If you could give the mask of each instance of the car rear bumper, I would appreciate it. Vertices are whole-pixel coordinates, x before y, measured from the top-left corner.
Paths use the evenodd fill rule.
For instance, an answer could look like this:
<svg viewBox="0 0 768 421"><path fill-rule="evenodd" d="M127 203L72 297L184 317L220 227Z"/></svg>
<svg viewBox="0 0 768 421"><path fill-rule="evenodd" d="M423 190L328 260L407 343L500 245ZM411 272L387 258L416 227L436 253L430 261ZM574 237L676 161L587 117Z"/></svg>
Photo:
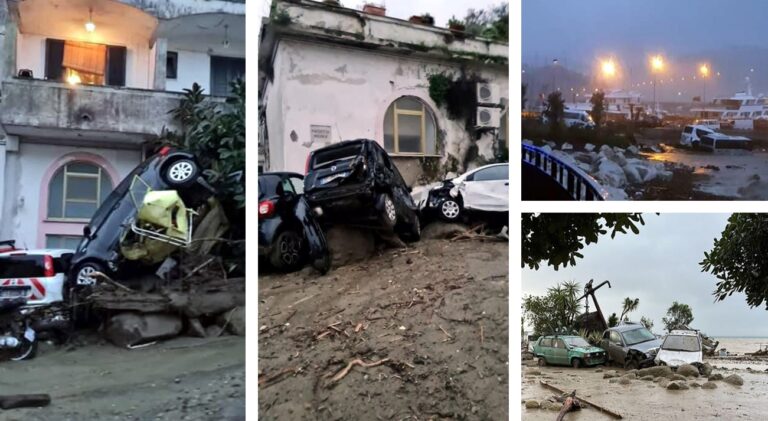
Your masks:
<svg viewBox="0 0 768 421"><path fill-rule="evenodd" d="M313 209L320 208L321 211L319 217L326 220L355 221L366 220L375 218L375 196L371 187L366 184L353 184L355 185L340 186L324 189L318 189L306 194L307 201Z"/></svg>

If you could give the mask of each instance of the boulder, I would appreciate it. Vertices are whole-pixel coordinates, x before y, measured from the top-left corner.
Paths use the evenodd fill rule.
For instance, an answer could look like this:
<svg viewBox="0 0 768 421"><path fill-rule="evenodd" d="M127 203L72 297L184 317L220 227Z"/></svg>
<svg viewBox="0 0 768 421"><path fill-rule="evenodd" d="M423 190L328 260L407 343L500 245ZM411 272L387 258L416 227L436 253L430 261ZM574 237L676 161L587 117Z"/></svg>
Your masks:
<svg viewBox="0 0 768 421"><path fill-rule="evenodd" d="M719 373L715 373L708 376L708 380L710 381L714 381L723 380L723 375Z"/></svg>
<svg viewBox="0 0 768 421"><path fill-rule="evenodd" d="M677 370L677 374L682 376L689 377L699 377L699 372L698 368L690 364L684 364L680 366L679 366Z"/></svg>
<svg viewBox="0 0 768 421"><path fill-rule="evenodd" d="M618 152L613 155L613 158L609 158L613 161L615 162L620 166L624 167L623 166L627 164L627 160L623 153L622 152Z"/></svg>
<svg viewBox="0 0 768 421"><path fill-rule="evenodd" d="M634 155L638 155L639 153L639 149L637 146L631 145L626 150L627 153Z"/></svg>
<svg viewBox="0 0 768 421"><path fill-rule="evenodd" d="M736 374L732 374L724 378L723 381L730 384L740 386L744 384L742 377Z"/></svg>
<svg viewBox="0 0 768 421"><path fill-rule="evenodd" d="M655 366L651 367L645 368L638 370L638 375L642 377L649 375L655 377L669 377L673 374L672 369L668 366Z"/></svg>
<svg viewBox="0 0 768 421"><path fill-rule="evenodd" d="M588 173L591 173L593 170L593 168L591 164L586 163L582 162L578 162L577 165L580 169Z"/></svg>
<svg viewBox="0 0 768 421"><path fill-rule="evenodd" d="M545 139L544 143L552 149L556 148L557 145L556 142L552 141L546 141Z"/></svg>
<svg viewBox="0 0 768 421"><path fill-rule="evenodd" d="M678 374L674 374L668 378L672 381L686 381L686 377L682 375Z"/></svg>
<svg viewBox="0 0 768 421"><path fill-rule="evenodd" d="M552 152L552 146L551 146L548 144L541 146L540 148L543 152L550 153Z"/></svg>
<svg viewBox="0 0 768 421"><path fill-rule="evenodd" d="M188 326L187 335L194 337L206 337L205 329L202 325L199 319L193 318L188 320Z"/></svg>
<svg viewBox="0 0 768 421"><path fill-rule="evenodd" d="M595 145L591 144L592 143L588 143L584 145L584 150L591 152L595 149Z"/></svg>
<svg viewBox="0 0 768 421"><path fill-rule="evenodd" d="M608 186L616 188L624 187L627 183L627 178L621 166L609 159L601 158L598 164L598 169L595 175L600 181Z"/></svg>
<svg viewBox="0 0 768 421"><path fill-rule="evenodd" d="M608 371L604 373L603 374L603 378L606 379L614 378L619 376L617 372L614 370L610 371Z"/></svg>
<svg viewBox="0 0 768 421"><path fill-rule="evenodd" d="M690 387L695 388L700 388L702 385L697 382L691 382L690 385Z"/></svg>
<svg viewBox="0 0 768 421"><path fill-rule="evenodd" d="M551 154L561 160L567 163L574 165L576 165L577 162L575 158L569 153L558 150L553 150Z"/></svg>
<svg viewBox="0 0 768 421"><path fill-rule="evenodd" d="M541 410L542 409L544 409L554 411L559 411L562 407L562 405L558 403L549 400L545 400L540 403Z"/></svg>
<svg viewBox="0 0 768 421"><path fill-rule="evenodd" d="M245 307L239 306L231 310L223 313L217 318L217 322L222 328L226 328L231 333L238 336L245 336L246 332L245 317L246 316Z"/></svg>
<svg viewBox="0 0 768 421"><path fill-rule="evenodd" d="M650 375L648 375L640 378L640 380L645 381L653 381L654 379L654 377Z"/></svg>
<svg viewBox="0 0 768 421"><path fill-rule="evenodd" d="M221 336L224 332L224 331L221 326L215 325L215 324L207 327L205 331L206 331L206 336L209 337L217 337Z"/></svg>
<svg viewBox="0 0 768 421"><path fill-rule="evenodd" d="M642 182L643 180L636 166L628 163L623 168L625 174L628 182L633 184L637 184Z"/></svg>
<svg viewBox="0 0 768 421"><path fill-rule="evenodd" d="M541 406L539 402L535 400L527 400L526 402L525 400L525 405L526 409L536 409L541 407L539 406Z"/></svg>
<svg viewBox="0 0 768 421"><path fill-rule="evenodd" d="M127 312L114 315L107 321L104 333L106 338L114 344L121 347L125 347L173 337L177 336L181 332L183 324L181 318L176 315L160 313L150 313L144 314Z"/></svg>
<svg viewBox="0 0 768 421"><path fill-rule="evenodd" d="M594 153L580 152L576 152L572 154L572 155L575 160L579 162L586 163L591 165L594 161L596 159L596 155Z"/></svg>
<svg viewBox="0 0 768 421"><path fill-rule="evenodd" d="M689 387L685 382L679 381L672 381L667 384L666 388L669 390L685 390L689 389Z"/></svg>
<svg viewBox="0 0 768 421"><path fill-rule="evenodd" d="M711 374L713 369L712 365L708 363L705 363L699 367L699 372L702 376L707 377Z"/></svg>
<svg viewBox="0 0 768 421"><path fill-rule="evenodd" d="M717 388L717 384L716 383L712 381L708 381L702 385L702 389L715 389Z"/></svg>
<svg viewBox="0 0 768 421"><path fill-rule="evenodd" d="M566 142L561 145L561 150L566 151L571 151L574 149L573 145L570 144Z"/></svg>
<svg viewBox="0 0 768 421"><path fill-rule="evenodd" d="M631 383L631 379L635 377L625 376L621 376L623 377L619 378L618 383L622 385L627 385Z"/></svg>

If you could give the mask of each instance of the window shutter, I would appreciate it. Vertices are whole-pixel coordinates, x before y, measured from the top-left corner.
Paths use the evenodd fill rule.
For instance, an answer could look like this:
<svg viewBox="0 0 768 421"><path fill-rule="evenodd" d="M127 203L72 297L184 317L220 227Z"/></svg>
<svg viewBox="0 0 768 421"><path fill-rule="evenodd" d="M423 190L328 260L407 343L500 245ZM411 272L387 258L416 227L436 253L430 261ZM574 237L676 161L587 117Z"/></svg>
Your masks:
<svg viewBox="0 0 768 421"><path fill-rule="evenodd" d="M230 95L230 82L238 78L243 78L245 74L245 59L214 56L211 56L211 82L210 95L225 96Z"/></svg>
<svg viewBox="0 0 768 421"><path fill-rule="evenodd" d="M126 61L127 51L126 47L118 46L108 46L107 51L107 73L106 84L112 86L125 86L126 74Z"/></svg>
<svg viewBox="0 0 768 421"><path fill-rule="evenodd" d="M46 54L45 79L52 80L63 81L63 70L62 66L64 53L64 41L55 39L46 39Z"/></svg>

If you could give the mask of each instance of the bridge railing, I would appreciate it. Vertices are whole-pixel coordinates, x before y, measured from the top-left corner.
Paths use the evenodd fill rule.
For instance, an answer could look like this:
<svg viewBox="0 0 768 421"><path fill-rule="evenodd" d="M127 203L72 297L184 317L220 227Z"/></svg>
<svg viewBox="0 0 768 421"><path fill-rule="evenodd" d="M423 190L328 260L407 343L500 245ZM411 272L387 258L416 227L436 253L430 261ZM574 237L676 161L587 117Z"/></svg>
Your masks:
<svg viewBox="0 0 768 421"><path fill-rule="evenodd" d="M527 163L533 166L556 181L575 200L594 201L608 200L609 193L590 175L578 167L561 160L544 150L536 146L527 144L522 144L522 160Z"/></svg>

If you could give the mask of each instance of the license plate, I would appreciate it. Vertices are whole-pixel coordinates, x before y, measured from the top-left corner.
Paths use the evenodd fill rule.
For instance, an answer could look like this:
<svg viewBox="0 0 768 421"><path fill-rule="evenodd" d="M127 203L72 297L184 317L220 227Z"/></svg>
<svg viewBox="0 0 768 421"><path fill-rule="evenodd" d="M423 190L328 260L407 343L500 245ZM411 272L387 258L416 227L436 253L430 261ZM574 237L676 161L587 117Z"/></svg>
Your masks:
<svg viewBox="0 0 768 421"><path fill-rule="evenodd" d="M30 287L5 287L0 289L0 298L13 298L24 297L28 296L30 291Z"/></svg>
<svg viewBox="0 0 768 421"><path fill-rule="evenodd" d="M325 177L320 180L320 184L323 185L328 183L339 178L347 177L346 176L350 174L347 172L344 172L340 173Z"/></svg>

